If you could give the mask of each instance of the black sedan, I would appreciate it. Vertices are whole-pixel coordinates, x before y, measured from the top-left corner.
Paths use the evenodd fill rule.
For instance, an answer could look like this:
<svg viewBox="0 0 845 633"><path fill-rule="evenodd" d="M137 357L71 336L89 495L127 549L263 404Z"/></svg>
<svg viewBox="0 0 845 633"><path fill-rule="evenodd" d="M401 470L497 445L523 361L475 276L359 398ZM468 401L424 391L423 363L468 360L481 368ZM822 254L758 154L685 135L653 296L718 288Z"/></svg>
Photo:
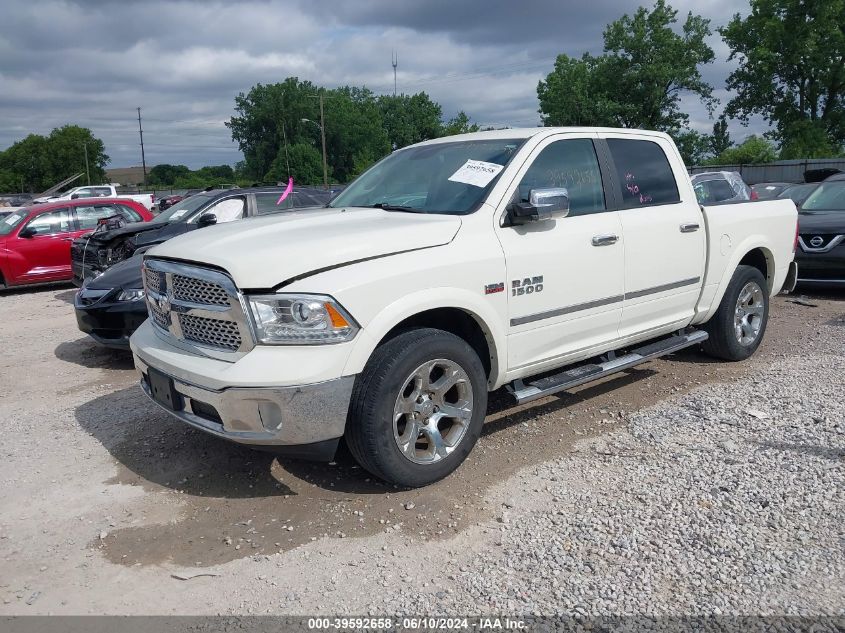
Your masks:
<svg viewBox="0 0 845 633"><path fill-rule="evenodd" d="M89 335L99 344L116 349L129 349L129 336L148 318L141 275L142 252L131 257L113 266L105 273L89 281L77 292L74 303L78 327L83 332Z"/></svg>
<svg viewBox="0 0 845 633"><path fill-rule="evenodd" d="M819 185L807 198L801 206L799 217L799 248L795 254L798 265L799 284L833 285L845 285L845 174L839 174L829 178Z"/></svg>
<svg viewBox="0 0 845 633"><path fill-rule="evenodd" d="M296 188L280 203L284 187L258 187L253 188L205 191L194 195L176 204L146 223L133 223L113 228L105 224L92 233L74 240L71 246L71 261L74 283L79 287L86 280L103 272L112 266L132 256L138 249L161 243L173 237L211 225L269 213L312 206L324 206L331 199L332 191L314 188Z"/></svg>

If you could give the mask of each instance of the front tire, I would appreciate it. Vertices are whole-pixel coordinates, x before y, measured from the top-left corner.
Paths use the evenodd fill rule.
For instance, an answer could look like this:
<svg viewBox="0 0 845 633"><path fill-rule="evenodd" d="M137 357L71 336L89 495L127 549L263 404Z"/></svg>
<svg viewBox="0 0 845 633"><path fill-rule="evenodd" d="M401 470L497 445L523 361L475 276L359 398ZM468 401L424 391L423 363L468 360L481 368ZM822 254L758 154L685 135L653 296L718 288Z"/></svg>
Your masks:
<svg viewBox="0 0 845 633"><path fill-rule="evenodd" d="M345 440L357 462L365 469L388 482L409 487L425 486L450 474L464 461L478 439L486 412L487 398L486 374L479 357L466 341L448 332L428 327L404 331L377 348L356 381L353 392Z"/></svg>
<svg viewBox="0 0 845 633"><path fill-rule="evenodd" d="M709 338L701 345L707 354L724 360L733 361L745 360L754 353L762 341L766 329L769 312L769 300L768 287L764 276L757 268L743 265L737 267L715 314L702 328L709 333Z"/></svg>

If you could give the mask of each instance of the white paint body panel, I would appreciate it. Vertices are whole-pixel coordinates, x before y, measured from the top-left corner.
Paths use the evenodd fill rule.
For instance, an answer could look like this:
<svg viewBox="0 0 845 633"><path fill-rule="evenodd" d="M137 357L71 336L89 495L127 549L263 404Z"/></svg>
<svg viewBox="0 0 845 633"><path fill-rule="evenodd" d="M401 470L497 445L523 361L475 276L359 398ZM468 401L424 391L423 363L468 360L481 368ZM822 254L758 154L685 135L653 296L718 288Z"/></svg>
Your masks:
<svg viewBox="0 0 845 633"><path fill-rule="evenodd" d="M227 386L286 386L319 382L360 373L381 339L402 320L427 310L446 307L462 309L480 324L491 350L489 388L700 322L712 315L737 264L752 249L761 248L768 258L770 293L781 290L791 258L797 215L792 201L759 202L700 208L680 158L669 137L660 133L603 129L538 128L477 133L462 138L526 138L478 210L466 216L437 216L359 209L283 214L212 227L170 240L147 254L224 268L241 289L270 289L286 282L278 291L328 294L337 299L362 327L353 341L339 345L309 346L258 346L236 362L228 363L170 347L143 326L132 339L133 350L185 381L218 389ZM554 139L586 137L657 140L666 150L678 181L680 204L616 211L560 219L527 227L502 227L501 220L513 189L538 148ZM686 287L512 327L510 319L696 277L700 280ZM543 293L515 298L510 293L511 279L544 275ZM592 235L618 231L620 239L615 246L596 248L589 245ZM680 234L679 224L699 220L698 232ZM505 283L505 292L485 294L486 284Z"/></svg>

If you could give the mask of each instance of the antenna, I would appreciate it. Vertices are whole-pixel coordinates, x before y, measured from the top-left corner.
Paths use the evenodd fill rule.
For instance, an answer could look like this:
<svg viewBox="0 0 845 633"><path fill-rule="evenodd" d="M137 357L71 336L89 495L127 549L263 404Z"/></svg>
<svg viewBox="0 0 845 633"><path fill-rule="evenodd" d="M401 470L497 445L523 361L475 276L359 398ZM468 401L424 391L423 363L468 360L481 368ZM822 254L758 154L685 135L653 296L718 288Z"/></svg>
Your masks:
<svg viewBox="0 0 845 633"><path fill-rule="evenodd" d="M392 64L394 75L394 98L397 94L396 83L398 60L398 55L395 50L392 53Z"/></svg>

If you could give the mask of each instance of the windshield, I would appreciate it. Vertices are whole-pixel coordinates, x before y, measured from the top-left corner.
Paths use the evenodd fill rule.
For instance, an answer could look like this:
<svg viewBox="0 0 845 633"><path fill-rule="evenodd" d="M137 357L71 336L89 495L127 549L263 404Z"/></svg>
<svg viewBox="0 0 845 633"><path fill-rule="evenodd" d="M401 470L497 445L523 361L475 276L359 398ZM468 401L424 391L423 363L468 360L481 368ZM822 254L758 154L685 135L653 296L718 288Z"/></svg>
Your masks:
<svg viewBox="0 0 845 633"><path fill-rule="evenodd" d="M22 211L23 212L14 212L8 215L0 216L0 236L8 235L10 233L20 224L27 215L27 213Z"/></svg>
<svg viewBox="0 0 845 633"><path fill-rule="evenodd" d="M170 208L155 217L152 221L154 223L168 223L182 221L186 221L192 214L209 201L212 196L206 195L194 195L177 203Z"/></svg>
<svg viewBox="0 0 845 633"><path fill-rule="evenodd" d="M408 148L394 152L364 173L329 203L329 207L382 207L390 210L459 215L471 213L481 201L505 166L523 143L523 139L488 140L447 142Z"/></svg>
<svg viewBox="0 0 845 633"><path fill-rule="evenodd" d="M845 212L845 180L837 180L835 181L823 182L813 193L809 195L803 204L801 209L802 213L807 212L828 212L832 211L841 212Z"/></svg>

